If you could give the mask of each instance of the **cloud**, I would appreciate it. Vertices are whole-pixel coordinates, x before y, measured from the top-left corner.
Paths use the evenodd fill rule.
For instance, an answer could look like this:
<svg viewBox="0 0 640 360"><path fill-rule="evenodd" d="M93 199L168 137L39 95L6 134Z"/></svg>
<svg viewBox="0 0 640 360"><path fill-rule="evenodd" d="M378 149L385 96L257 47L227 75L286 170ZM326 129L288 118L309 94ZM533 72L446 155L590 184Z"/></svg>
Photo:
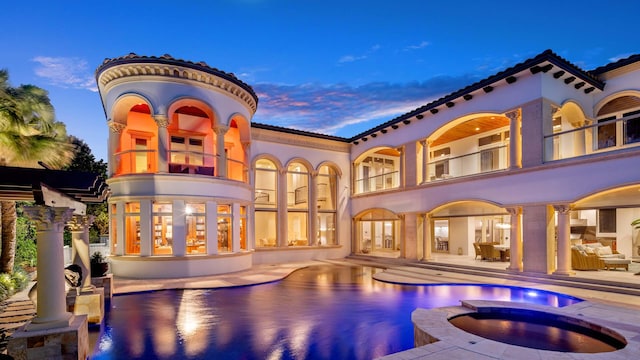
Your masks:
<svg viewBox="0 0 640 360"><path fill-rule="evenodd" d="M426 47L430 45L431 44L427 41L423 41L416 45L410 45L404 48L403 50L405 51L409 51L421 49Z"/></svg>
<svg viewBox="0 0 640 360"><path fill-rule="evenodd" d="M258 110L253 119L255 122L287 127L317 133L349 137L422 106L433 100L479 80L474 77L465 75L460 77L438 76L422 82L399 83L377 82L356 86L341 84L324 84L310 83L298 85L290 85L267 83L260 83L253 86L260 100Z"/></svg>
<svg viewBox="0 0 640 360"><path fill-rule="evenodd" d="M53 57L39 56L31 60L38 64L35 70L36 75L48 80L50 84L63 88L84 89L96 92L98 91L93 75L88 66L87 61L80 58L70 57Z"/></svg>
<svg viewBox="0 0 640 360"><path fill-rule="evenodd" d="M382 48L379 44L375 44L363 54L359 55L353 55L351 54L342 56L338 61L339 64L355 62L356 61L367 59L370 55L376 52Z"/></svg>

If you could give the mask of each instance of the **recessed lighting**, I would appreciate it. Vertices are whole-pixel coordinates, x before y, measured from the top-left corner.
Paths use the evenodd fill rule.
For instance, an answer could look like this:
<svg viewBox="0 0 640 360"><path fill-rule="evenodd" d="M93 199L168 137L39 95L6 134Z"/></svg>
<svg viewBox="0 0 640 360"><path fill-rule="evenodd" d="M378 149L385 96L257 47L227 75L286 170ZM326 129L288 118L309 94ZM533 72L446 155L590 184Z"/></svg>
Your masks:
<svg viewBox="0 0 640 360"><path fill-rule="evenodd" d="M475 131L480 131L480 129L481 128L477 127L476 126Z"/></svg>

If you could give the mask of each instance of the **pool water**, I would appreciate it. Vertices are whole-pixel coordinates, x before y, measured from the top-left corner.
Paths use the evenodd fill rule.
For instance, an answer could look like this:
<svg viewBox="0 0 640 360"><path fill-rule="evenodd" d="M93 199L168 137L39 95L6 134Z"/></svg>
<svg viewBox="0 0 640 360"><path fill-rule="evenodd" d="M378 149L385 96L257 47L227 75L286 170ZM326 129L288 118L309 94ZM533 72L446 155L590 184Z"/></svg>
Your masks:
<svg viewBox="0 0 640 360"><path fill-rule="evenodd" d="M558 316L537 311L528 310L508 309L510 310L473 313L457 316L449 320L453 325L470 333L489 339L514 345L537 349L561 352L596 353L616 351L625 347L627 343L602 331L600 326L593 328L580 325L575 321L569 322L562 316Z"/></svg>
<svg viewBox="0 0 640 360"><path fill-rule="evenodd" d="M298 270L282 281L268 284L224 289L184 290L168 290L115 296L105 315L105 321L100 330L92 359L369 359L413 348L413 325L410 318L412 311L419 307L428 308L459 305L462 299L501 300L563 306L581 301L575 298L558 294L517 287L470 285L397 285L372 280L372 275L383 269L332 265L321 265Z"/></svg>

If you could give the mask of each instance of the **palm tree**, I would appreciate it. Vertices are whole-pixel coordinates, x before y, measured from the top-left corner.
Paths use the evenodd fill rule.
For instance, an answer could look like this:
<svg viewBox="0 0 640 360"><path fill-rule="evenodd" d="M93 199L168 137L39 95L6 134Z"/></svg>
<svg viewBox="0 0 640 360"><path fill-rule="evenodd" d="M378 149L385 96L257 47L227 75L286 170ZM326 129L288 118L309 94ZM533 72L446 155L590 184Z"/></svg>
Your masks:
<svg viewBox="0 0 640 360"><path fill-rule="evenodd" d="M69 141L64 124L55 120L54 111L46 90L32 85L21 85L15 89L9 83L7 70L0 70L0 165L7 165L21 167L39 167L38 163L43 162L52 168L60 168L68 164L73 156L73 148ZM14 264L16 237L16 201L0 199L1 217L1 237L2 251L0 255L0 272L12 273Z"/></svg>

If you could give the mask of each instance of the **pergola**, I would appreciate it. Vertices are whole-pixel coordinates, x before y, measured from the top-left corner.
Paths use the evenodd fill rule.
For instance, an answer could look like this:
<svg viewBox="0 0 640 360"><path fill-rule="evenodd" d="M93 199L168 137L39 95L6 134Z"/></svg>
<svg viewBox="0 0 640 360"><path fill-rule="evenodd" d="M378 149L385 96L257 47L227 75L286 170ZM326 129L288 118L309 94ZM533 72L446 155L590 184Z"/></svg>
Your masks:
<svg viewBox="0 0 640 360"><path fill-rule="evenodd" d="M52 333L62 333L71 328L79 329L86 325L87 317L75 316L67 311L64 278L63 234L64 227L70 225L75 248L77 239L83 250L76 249L78 261L83 271L83 286L91 286L88 246L88 227L93 223L93 217L86 215L86 203L101 203L108 197L109 191L105 181L99 174L84 172L12 167L0 166L0 201L33 201L35 205L24 207L25 214L35 223L37 230L38 289L37 298L37 316L24 328L24 333L27 338L43 332ZM86 241L86 247L81 244ZM87 351L78 349L81 353Z"/></svg>

